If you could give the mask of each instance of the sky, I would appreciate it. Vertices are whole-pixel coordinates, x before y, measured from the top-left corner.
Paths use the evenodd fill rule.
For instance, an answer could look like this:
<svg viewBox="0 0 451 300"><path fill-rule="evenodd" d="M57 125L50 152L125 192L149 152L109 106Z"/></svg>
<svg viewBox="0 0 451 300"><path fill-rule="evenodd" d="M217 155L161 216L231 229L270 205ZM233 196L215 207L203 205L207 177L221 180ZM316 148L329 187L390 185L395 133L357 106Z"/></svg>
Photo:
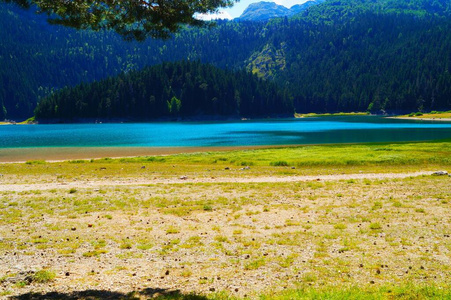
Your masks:
<svg viewBox="0 0 451 300"><path fill-rule="evenodd" d="M242 0L236 3L235 3L233 7L225 9L221 9L218 15L201 16L201 19L207 20L220 18L223 19L232 19L240 16L247 7L252 3L264 1L269 2L274 2L280 5L286 6L288 9L292 6L298 4L302 4L308 0Z"/></svg>

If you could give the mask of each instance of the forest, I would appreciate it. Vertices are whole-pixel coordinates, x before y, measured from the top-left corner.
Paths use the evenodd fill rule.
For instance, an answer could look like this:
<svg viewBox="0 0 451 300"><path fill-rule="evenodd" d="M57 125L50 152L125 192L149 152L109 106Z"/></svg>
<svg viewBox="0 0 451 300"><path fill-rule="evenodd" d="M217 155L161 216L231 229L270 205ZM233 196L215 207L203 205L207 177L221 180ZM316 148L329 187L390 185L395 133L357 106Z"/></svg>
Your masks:
<svg viewBox="0 0 451 300"><path fill-rule="evenodd" d="M449 0L428 1L424 0L346 0L329 0L291 18L274 19L266 23L258 22L218 21L216 25L208 28L186 27L169 40L149 39L143 42L127 42L113 32L77 31L63 27L47 25L45 18L9 5L0 5L0 118L26 118L32 116L38 102L67 86L84 85L114 76L166 62L188 60L210 64L221 69L233 71L246 70L256 75L269 85L276 84L292 96L294 109L298 112L313 112L402 110L406 111L448 110L451 106L451 77L449 70L451 59L451 25ZM211 108L205 108L204 112L211 112ZM257 116L260 108L255 107Z"/></svg>
<svg viewBox="0 0 451 300"><path fill-rule="evenodd" d="M71 122L83 119L109 120L113 119L130 120L146 120L166 118L170 120L189 117L203 117L207 116L222 117L230 116L237 117L293 116L294 110L289 92L280 90L274 83L267 82L246 71L238 71L234 72L221 70L211 65L184 61L175 63L165 63L138 71L123 73L116 77L89 84L83 84L70 88L64 88L40 101L35 111L36 120L45 121Z"/></svg>

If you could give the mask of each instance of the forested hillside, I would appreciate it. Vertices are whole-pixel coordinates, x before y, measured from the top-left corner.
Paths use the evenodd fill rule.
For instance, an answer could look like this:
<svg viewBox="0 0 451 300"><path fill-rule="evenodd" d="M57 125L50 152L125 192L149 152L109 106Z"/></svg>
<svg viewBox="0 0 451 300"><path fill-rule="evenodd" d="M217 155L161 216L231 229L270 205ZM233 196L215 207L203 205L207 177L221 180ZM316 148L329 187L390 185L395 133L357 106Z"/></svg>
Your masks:
<svg viewBox="0 0 451 300"><path fill-rule="evenodd" d="M108 79L90 84L83 84L73 88L65 88L40 101L35 113L39 121L51 119L59 121L69 121L83 119L111 119L116 118L138 120L146 120L164 117L170 118L208 116L262 117L280 115L293 115L293 108L292 101L287 91L282 91L274 84L264 81L245 71L230 72L219 69L215 67L197 62L185 62L167 63L160 65L122 74L117 77Z"/></svg>
<svg viewBox="0 0 451 300"><path fill-rule="evenodd" d="M214 62L216 66L229 69L242 69L244 62L261 42L262 37L256 34L264 24L246 24L246 26L230 22L209 29L187 28L172 39L167 41L149 39L144 42L128 42L112 32L100 32L80 31L47 24L45 17L35 14L31 11L25 11L11 5L0 3L0 118L26 118L31 116L39 98L49 94L52 90L85 82L86 83L116 75L124 71L137 70L149 65L154 65L166 61L178 61L184 59L200 59L204 62ZM2 111L7 111L6 117Z"/></svg>
<svg viewBox="0 0 451 300"><path fill-rule="evenodd" d="M451 75L448 70L451 65L451 20L447 18L439 18L432 16L419 17L411 14L381 14L367 12L355 16L352 21L337 22L333 25L306 25L301 22L281 22L271 25L274 31L273 42L267 45L265 49L274 49L272 53L280 52L284 53L282 63L277 64L277 56L268 55L264 52L250 64L254 71L264 76L271 75L279 81L289 83L292 91L297 100L295 104L298 111L342 111L363 110L377 111L381 109L390 110L428 110L449 109L451 105ZM254 62L266 57L269 67Z"/></svg>
<svg viewBox="0 0 451 300"><path fill-rule="evenodd" d="M106 32L97 33L78 31L48 25L39 16L2 4L0 10L0 105L0 117L18 118L31 116L38 97L48 94L51 90L104 78L166 61L195 60L231 70L247 69L262 78L272 80L292 92L296 112L354 110L438 110L451 108L451 76L448 71L451 61L451 25L450 0L330 0L312 7L291 19L283 18L264 23L242 22L221 22L211 29L187 28L168 41L148 40L142 43L126 42L114 34Z"/></svg>

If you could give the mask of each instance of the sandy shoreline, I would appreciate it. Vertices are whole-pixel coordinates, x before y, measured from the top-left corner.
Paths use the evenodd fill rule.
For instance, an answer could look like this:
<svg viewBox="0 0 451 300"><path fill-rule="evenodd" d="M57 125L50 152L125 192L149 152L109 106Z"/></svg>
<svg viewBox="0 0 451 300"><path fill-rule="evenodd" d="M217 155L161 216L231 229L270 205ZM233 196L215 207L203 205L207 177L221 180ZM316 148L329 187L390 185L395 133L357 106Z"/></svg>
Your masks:
<svg viewBox="0 0 451 300"><path fill-rule="evenodd" d="M385 117L388 119L393 119L410 120L428 121L434 121L447 122L451 122L451 118L427 118L409 117Z"/></svg>
<svg viewBox="0 0 451 300"><path fill-rule="evenodd" d="M234 146L212 147L56 147L34 148L6 148L0 149L0 163L24 162L32 160L59 161L86 159L115 158L145 156L166 155L201 152L220 151L247 150L268 148L291 147L295 147L299 145L266 145L262 146Z"/></svg>

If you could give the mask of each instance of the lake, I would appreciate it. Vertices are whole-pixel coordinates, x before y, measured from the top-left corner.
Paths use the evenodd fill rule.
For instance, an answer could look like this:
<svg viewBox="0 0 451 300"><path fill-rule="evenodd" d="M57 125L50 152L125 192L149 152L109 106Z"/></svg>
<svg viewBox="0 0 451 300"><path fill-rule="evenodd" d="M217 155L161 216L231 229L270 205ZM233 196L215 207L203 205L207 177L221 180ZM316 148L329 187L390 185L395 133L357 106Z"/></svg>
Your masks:
<svg viewBox="0 0 451 300"><path fill-rule="evenodd" d="M281 119L234 121L196 122L125 123L121 124L115 123L93 124L54 124L32 125L0 126L0 148L69 147L216 147L239 146L278 145L378 142L415 141L443 139L451 139L451 122L440 122L390 119L372 116L354 116L352 117L329 117L294 119Z"/></svg>

